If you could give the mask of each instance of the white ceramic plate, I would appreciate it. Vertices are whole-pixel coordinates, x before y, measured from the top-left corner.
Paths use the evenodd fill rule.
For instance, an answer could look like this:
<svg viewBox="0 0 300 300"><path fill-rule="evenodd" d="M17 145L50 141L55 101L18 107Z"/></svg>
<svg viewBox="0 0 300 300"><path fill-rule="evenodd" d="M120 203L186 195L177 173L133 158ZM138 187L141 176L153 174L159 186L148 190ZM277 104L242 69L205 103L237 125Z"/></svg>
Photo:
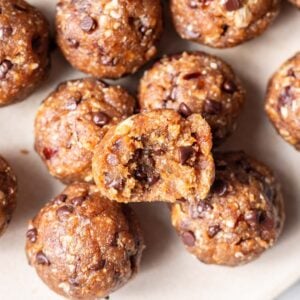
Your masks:
<svg viewBox="0 0 300 300"><path fill-rule="evenodd" d="M300 154L278 137L268 121L263 111L264 95L268 79L280 64L300 49L300 11L285 3L281 14L271 28L259 38L233 49L227 50L214 50L180 40L174 32L167 16L165 33L161 45L162 53L172 53L190 49L201 49L218 55L230 63L243 80L248 92L247 104L236 133L224 146L229 149L242 149L271 165L282 180L286 200L287 220L284 232L278 244L256 261L248 265L232 269L221 267L204 265L187 253L171 227L168 212L164 204L143 205L135 205L144 227L147 245L139 275L125 287L111 296L112 300L162 300L237 299L266 300L274 297L300 277L300 186L299 182L300 172ZM49 175L33 148L33 122L35 113L40 103L59 82L84 76L72 69L56 50L53 60L53 66L50 79L41 89L24 102L8 107L0 109L0 151L10 162L18 175L19 183L18 208L9 229L0 241L0 299L18 300L23 299L39 300L50 299L60 299L43 284L33 269L28 266L24 252L25 235L28 219L34 216L42 205L62 190L62 186ZM53 23L55 0L32 0L31 3L38 6ZM136 90L138 79L142 74L142 71L136 76L119 81L132 91ZM26 155L20 152L24 149L30 152Z"/></svg>

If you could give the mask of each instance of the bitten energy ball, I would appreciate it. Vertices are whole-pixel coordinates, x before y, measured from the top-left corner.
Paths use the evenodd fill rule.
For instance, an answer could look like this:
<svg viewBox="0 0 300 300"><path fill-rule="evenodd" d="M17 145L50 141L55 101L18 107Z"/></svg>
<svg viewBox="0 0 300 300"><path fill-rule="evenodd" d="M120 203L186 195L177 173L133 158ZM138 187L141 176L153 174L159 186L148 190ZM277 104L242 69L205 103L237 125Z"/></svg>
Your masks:
<svg viewBox="0 0 300 300"><path fill-rule="evenodd" d="M52 175L65 182L81 181L92 182L91 164L94 148L104 136L110 126L118 123L132 114L134 110L135 102L134 98L128 94L125 90L118 86L109 86L100 81L95 79L87 78L67 82L60 85L42 104L37 113L35 124L35 146L38 153L44 161Z"/></svg>
<svg viewBox="0 0 300 300"><path fill-rule="evenodd" d="M7 162L0 155L0 236L3 234L11 220L14 211L16 207L16 203L17 183L16 178L11 168Z"/></svg>
<svg viewBox="0 0 300 300"><path fill-rule="evenodd" d="M44 207L32 221L27 232L27 240L26 249L29 262L36 270L41 279L52 289L60 295L73 299L99 299L108 295L128 282L137 271L139 266L142 252L144 247L142 233L136 217L130 208L110 201L102 197L95 186L83 183L78 183L67 187L65 191Z"/></svg>
<svg viewBox="0 0 300 300"><path fill-rule="evenodd" d="M216 179L209 195L205 200L193 203L182 202L172 205L172 222L177 231L188 250L204 263L233 266L249 262L256 258L275 243L281 233L284 221L284 215L283 200L279 184L270 170L266 166L241 152L231 152L227 153L218 153L215 158L216 168Z"/></svg>
<svg viewBox="0 0 300 300"><path fill-rule="evenodd" d="M93 160L93 170L94 178L102 194L110 199L120 202L161 201L174 202L178 199L202 199L207 195L214 177L214 165L211 153L212 142L210 128L206 121L198 114L193 114L185 119L173 110L157 110L152 112L142 113L134 116L111 128L97 147Z"/></svg>
<svg viewBox="0 0 300 300"><path fill-rule="evenodd" d="M37 88L46 77L50 66L49 47L49 27L47 22L43 15L35 8L22 0L0 0L1 13L0 16L0 107L14 102L23 100Z"/></svg>
<svg viewBox="0 0 300 300"><path fill-rule="evenodd" d="M223 48L235 46L258 36L264 32L272 22L278 14L280 9L280 0L259 0L255 1L251 0L220 0L216 1L206 0L202 1L198 0L170 0L171 9L174 23L177 31L182 38L205 44L212 47Z"/></svg>
<svg viewBox="0 0 300 300"><path fill-rule="evenodd" d="M140 105L142 110L149 110L165 108L174 109L184 116L187 116L193 113L200 113L206 120L212 128L213 137L216 144L221 142L234 131L237 119L243 106L245 98L245 92L239 80L234 73L230 66L218 58L201 52L194 52L190 53L184 53L163 58L153 66L150 70L146 72L140 83L139 96Z"/></svg>
<svg viewBox="0 0 300 300"><path fill-rule="evenodd" d="M56 27L57 25L57 39L60 47L68 61L75 67L82 71L101 78L118 78L124 75L135 72L143 65L156 55L157 50L156 43L160 36L162 31L162 12L160 0L120 0L116 1L104 0L92 0L82 1L60 0L57 6Z"/></svg>
<svg viewBox="0 0 300 300"><path fill-rule="evenodd" d="M292 58L282 65L279 69L273 76L269 83L266 99L265 107L267 115L280 135L289 143L293 145L298 150L300 150L300 51Z"/></svg>

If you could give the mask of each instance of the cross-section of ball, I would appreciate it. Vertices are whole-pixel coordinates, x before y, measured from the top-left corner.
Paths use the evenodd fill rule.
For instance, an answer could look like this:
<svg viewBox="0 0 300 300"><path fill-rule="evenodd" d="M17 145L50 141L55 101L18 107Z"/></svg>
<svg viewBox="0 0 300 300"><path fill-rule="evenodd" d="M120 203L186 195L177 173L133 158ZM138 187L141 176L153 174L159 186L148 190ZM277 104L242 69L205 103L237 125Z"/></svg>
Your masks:
<svg viewBox="0 0 300 300"><path fill-rule="evenodd" d="M121 202L161 201L174 202L179 199L184 198L188 200L206 198L214 177L214 165L211 153L212 141L210 128L206 121L198 114L192 114L185 119L173 110L156 110L135 115L111 128L97 147L93 159L93 169L94 179L100 190L109 199Z"/></svg>

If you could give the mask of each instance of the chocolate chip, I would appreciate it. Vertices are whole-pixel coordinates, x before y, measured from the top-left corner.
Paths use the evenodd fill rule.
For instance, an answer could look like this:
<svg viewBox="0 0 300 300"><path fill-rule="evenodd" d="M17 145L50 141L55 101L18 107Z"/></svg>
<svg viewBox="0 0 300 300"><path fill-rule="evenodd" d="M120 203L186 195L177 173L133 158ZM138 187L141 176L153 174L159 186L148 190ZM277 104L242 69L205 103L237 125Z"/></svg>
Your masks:
<svg viewBox="0 0 300 300"><path fill-rule="evenodd" d="M33 37L31 43L33 51L38 52L41 48L42 44L42 40L41 36L37 35Z"/></svg>
<svg viewBox="0 0 300 300"><path fill-rule="evenodd" d="M37 264L41 265L48 266L50 265L50 261L49 260L43 252L44 251L39 251L36 255L36 260Z"/></svg>
<svg viewBox="0 0 300 300"><path fill-rule="evenodd" d="M199 72L193 72L195 73L190 73L183 76L183 79L186 80L191 80L199 78L201 75L201 73Z"/></svg>
<svg viewBox="0 0 300 300"><path fill-rule="evenodd" d="M296 75L293 69L291 68L290 68L287 73L288 76L292 77L296 77Z"/></svg>
<svg viewBox="0 0 300 300"><path fill-rule="evenodd" d="M136 180L140 181L142 184L151 186L155 184L160 179L160 175L156 173L155 168L155 161L152 156L151 152L146 149L137 149L134 154L133 159L132 157L131 163L135 164L137 166L131 172Z"/></svg>
<svg viewBox="0 0 300 300"><path fill-rule="evenodd" d="M89 16L85 16L82 20L80 24L80 28L84 31L88 33L90 33L95 30L97 25L96 20Z"/></svg>
<svg viewBox="0 0 300 300"><path fill-rule="evenodd" d="M56 213L59 220L62 221L66 220L69 216L72 212L73 214L74 208L72 206L68 206L66 205L64 206L63 206L58 209Z"/></svg>
<svg viewBox="0 0 300 300"><path fill-rule="evenodd" d="M54 198L53 203L58 205L63 203L67 200L68 196L64 194L62 194L58 195L58 196Z"/></svg>
<svg viewBox="0 0 300 300"><path fill-rule="evenodd" d="M37 240L37 236L38 234L37 229L33 228L29 230L28 230L26 234L27 239L32 243L35 243Z"/></svg>
<svg viewBox="0 0 300 300"><path fill-rule="evenodd" d="M98 113L93 113L93 117L92 118L94 123L98 126L104 126L108 124L110 120L110 117L106 114L103 112L96 112Z"/></svg>
<svg viewBox="0 0 300 300"><path fill-rule="evenodd" d="M279 107L289 105L293 102L294 98L291 91L292 90L291 86L286 86L283 91L279 97Z"/></svg>
<svg viewBox="0 0 300 300"><path fill-rule="evenodd" d="M106 260L101 260L94 265L89 268L90 270L94 271L98 271L104 268L106 263Z"/></svg>
<svg viewBox="0 0 300 300"><path fill-rule="evenodd" d="M227 11L235 11L241 8L242 6L242 0L227 0L225 3L225 7Z"/></svg>
<svg viewBox="0 0 300 300"><path fill-rule="evenodd" d="M12 27L10 26L1 26L0 29L0 39L2 40L6 38L10 37L13 31Z"/></svg>
<svg viewBox="0 0 300 300"><path fill-rule="evenodd" d="M66 107L68 110L72 111L76 110L78 105L80 104L82 100L82 96L81 93L78 92L76 93L67 100Z"/></svg>
<svg viewBox="0 0 300 300"><path fill-rule="evenodd" d="M195 245L196 239L193 232L189 231L186 231L181 234L181 237L184 244L190 247L193 247Z"/></svg>
<svg viewBox="0 0 300 300"><path fill-rule="evenodd" d="M216 179L214 182L213 186L212 187L212 192L218 194L220 196L224 196L226 194L227 190L228 187L226 182L224 180L220 179Z"/></svg>
<svg viewBox="0 0 300 300"><path fill-rule="evenodd" d="M190 116L192 113L191 109L184 103L181 103L179 106L178 112L184 117L185 117L185 118Z"/></svg>
<svg viewBox="0 0 300 300"><path fill-rule="evenodd" d="M82 204L86 199L86 197L84 196L78 196L80 197L76 197L71 200L72 205L77 206L83 205Z"/></svg>
<svg viewBox="0 0 300 300"><path fill-rule="evenodd" d="M15 9L23 12L27 12L28 10L26 7L22 6L19 4L12 4L13 8Z"/></svg>
<svg viewBox="0 0 300 300"><path fill-rule="evenodd" d="M72 278L68 278L70 279L68 280L70 284L74 287L79 287L80 285L79 281L78 283L78 278L76 278L70 277Z"/></svg>
<svg viewBox="0 0 300 300"><path fill-rule="evenodd" d="M80 45L79 41L75 40L77 39L72 38L68 38L67 41L70 47L75 48L77 49Z"/></svg>
<svg viewBox="0 0 300 300"><path fill-rule="evenodd" d="M183 146L179 147L179 158L180 162L182 165L186 164L186 163L195 153L195 151L192 146Z"/></svg>
<svg viewBox="0 0 300 300"><path fill-rule="evenodd" d="M222 90L228 93L232 94L237 91L237 87L235 83L233 81L229 80L225 80L223 83L222 88Z"/></svg>
<svg viewBox="0 0 300 300"><path fill-rule="evenodd" d="M215 226L211 226L208 228L208 232L207 232L209 237L212 238L216 236L221 230L220 226L218 225L213 225Z"/></svg>
<svg viewBox="0 0 300 300"><path fill-rule="evenodd" d="M197 219L195 218L200 218L204 217L206 211L212 210L213 208L213 206L211 204L204 200L203 200L198 203L194 205L191 206L190 213L192 218Z"/></svg>
<svg viewBox="0 0 300 300"><path fill-rule="evenodd" d="M43 149L43 153L44 157L46 160L50 160L58 151L47 147Z"/></svg>
<svg viewBox="0 0 300 300"><path fill-rule="evenodd" d="M0 79L4 79L6 76L8 72L13 66L14 65L10 62L12 61L7 60L3 60L0 65Z"/></svg>
<svg viewBox="0 0 300 300"><path fill-rule="evenodd" d="M219 102L214 100L210 100L208 99L206 100L205 100L203 108L204 112L205 113L211 115L216 115L221 113L222 109L222 104Z"/></svg>
<svg viewBox="0 0 300 300"><path fill-rule="evenodd" d="M220 27L222 27L222 32L221 36L225 36L226 35L229 28L230 27L226 24L224 24Z"/></svg>

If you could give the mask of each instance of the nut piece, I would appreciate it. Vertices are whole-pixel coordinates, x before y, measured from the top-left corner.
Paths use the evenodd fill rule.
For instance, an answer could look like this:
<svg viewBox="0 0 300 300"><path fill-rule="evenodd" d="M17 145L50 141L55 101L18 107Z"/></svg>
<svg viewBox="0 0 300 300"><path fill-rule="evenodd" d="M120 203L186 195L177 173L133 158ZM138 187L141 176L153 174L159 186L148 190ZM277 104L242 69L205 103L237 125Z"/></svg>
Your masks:
<svg viewBox="0 0 300 300"><path fill-rule="evenodd" d="M0 237L4 233L7 227L11 220L14 211L16 207L17 180L11 168L4 158L0 156Z"/></svg>
<svg viewBox="0 0 300 300"><path fill-rule="evenodd" d="M98 80L89 78L65 82L58 86L57 90L52 93L42 104L37 113L35 124L35 146L37 151L47 166L51 174L62 181L68 183L75 181L79 181L92 182L91 163L93 152L95 147L103 137L111 125L115 125L132 114L134 110L135 102L134 98L128 94L125 90L118 86L109 86Z"/></svg>
<svg viewBox="0 0 300 300"><path fill-rule="evenodd" d="M188 200L201 199L205 197L209 191L214 177L214 165L211 153L212 142L210 128L206 121L198 114L192 114L187 118L183 118L176 112L172 110L156 110L135 115L116 126L111 128L96 148L93 160L93 173L95 181L103 195L110 199L120 202L161 201L174 202L178 199L184 198Z"/></svg>
<svg viewBox="0 0 300 300"><path fill-rule="evenodd" d="M235 130L238 117L242 109L245 99L245 91L240 81L236 76L230 66L217 57L201 52L195 52L185 53L164 57L149 70L145 74L141 81L139 89L139 101L142 110L149 110L166 108L178 111L182 116L186 117L193 113L200 113L211 126L215 145L219 144L223 141Z"/></svg>
<svg viewBox="0 0 300 300"><path fill-rule="evenodd" d="M100 78L118 78L130 73L134 73L142 66L156 55L157 49L156 44L162 33L162 10L160 0L121 0L117 1L103 0L90 0L80 1L60 0L57 5L56 22L57 36L57 40L60 47L67 60L76 68L84 72Z"/></svg>
<svg viewBox="0 0 300 300"><path fill-rule="evenodd" d="M278 71L274 74L269 83L266 97L265 110L270 120L278 132L286 141L294 146L298 150L300 150L300 52L299 52L280 67Z"/></svg>
<svg viewBox="0 0 300 300"><path fill-rule="evenodd" d="M204 263L221 265L234 266L247 263L253 260L273 245L278 238L282 230L285 218L283 200L280 185L269 168L242 152L228 152L226 153L217 153L215 157L216 171L216 179L208 196L205 200L192 203L182 202L172 205L172 223L188 250Z"/></svg>
<svg viewBox="0 0 300 300"><path fill-rule="evenodd" d="M221 48L233 47L261 35L273 21L278 14L280 9L280 0L225 0L221 1L203 0L170 0L170 4L174 23L177 31L182 38L205 44L212 47Z"/></svg>
<svg viewBox="0 0 300 300"><path fill-rule="evenodd" d="M98 299L106 296L126 284L136 273L139 267L141 256L144 246L141 230L135 215L129 207L109 201L101 196L95 186L84 183L77 183L67 187L63 193L47 204L30 223L27 235L26 251L29 262L36 270L41 279L52 289L60 295L73 299Z"/></svg>
<svg viewBox="0 0 300 300"><path fill-rule="evenodd" d="M32 93L45 79L49 72L50 66L49 43L49 26L44 16L34 7L22 0L0 0L1 13L0 18L0 107L22 100Z"/></svg>

